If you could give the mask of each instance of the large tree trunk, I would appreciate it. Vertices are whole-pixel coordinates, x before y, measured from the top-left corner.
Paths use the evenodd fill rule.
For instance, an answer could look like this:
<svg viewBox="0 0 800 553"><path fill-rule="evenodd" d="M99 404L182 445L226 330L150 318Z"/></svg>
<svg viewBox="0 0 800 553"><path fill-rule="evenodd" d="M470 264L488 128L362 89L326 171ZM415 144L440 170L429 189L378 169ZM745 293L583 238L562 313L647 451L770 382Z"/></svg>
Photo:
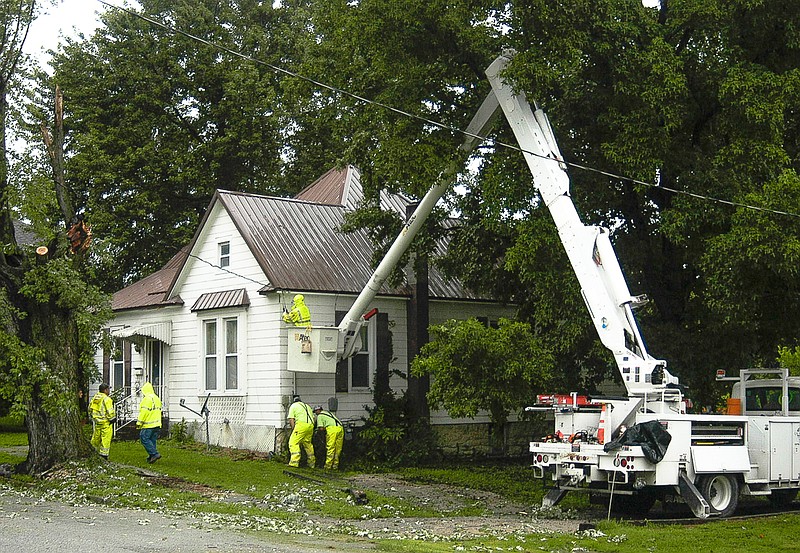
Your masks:
<svg viewBox="0 0 800 553"><path fill-rule="evenodd" d="M25 322L26 332L30 332L29 343L33 343L44 351L45 362L40 370L47 372L47 387L33 381L30 397L26 399L26 419L29 441L29 451L27 459L17 470L31 474L39 474L65 461L88 456L92 450L81 430L84 417L80 407L78 392L81 388L77 325L70 314L51 309L49 305L29 304L26 310L29 316ZM59 397L54 397L54 388Z"/></svg>
<svg viewBox="0 0 800 553"><path fill-rule="evenodd" d="M56 306L58 299L54 294L47 299L35 299L21 293L24 275L38 264L55 259L55 250L37 260L26 259L26 251L17 247L13 229L6 148L7 86L17 58L3 65L0 80L0 221L0 242L12 247L0 249L0 282L3 286L4 297L0 299L0 331L15 338L10 347L25 355L16 356L12 353L0 361L0 370L8 370L18 387L13 392L25 406L29 443L28 457L16 470L38 475L64 461L87 456L92 448L81 432L82 413L78 393L83 385L76 311ZM62 202L63 188L63 138L59 96L57 100L57 127L55 138L48 146L54 158L53 165L57 185L56 190L67 224L74 215L68 202ZM0 61L8 62L7 58L0 54ZM50 249L58 247L54 240ZM81 263L77 255L73 263ZM31 363L20 359L37 360Z"/></svg>

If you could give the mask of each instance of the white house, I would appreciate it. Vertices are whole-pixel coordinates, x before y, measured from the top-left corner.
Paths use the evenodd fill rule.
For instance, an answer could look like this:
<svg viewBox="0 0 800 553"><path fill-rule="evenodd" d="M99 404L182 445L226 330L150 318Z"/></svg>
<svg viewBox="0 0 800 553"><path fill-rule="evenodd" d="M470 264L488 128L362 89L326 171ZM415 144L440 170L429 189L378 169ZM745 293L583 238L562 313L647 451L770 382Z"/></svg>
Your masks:
<svg viewBox="0 0 800 553"><path fill-rule="evenodd" d="M152 382L164 403L164 410L172 424L182 420L203 422L207 413L209 438L213 444L263 451L279 451L290 398L296 392L308 403L335 407L341 420L356 420L366 415L365 405L372 405L371 387L377 370L407 372L409 362L407 348L409 285L393 288L385 285L371 305L380 311L367 325L362 352L337 366L335 375L288 371L287 366L287 340L290 330L280 317L296 293L304 294L314 326L335 326L371 276L373 248L366 232L340 233L346 211L354 209L363 198L358 171L352 167L330 171L292 199L217 190L190 244L177 253L162 269L113 295L114 318L107 327L116 346L109 352L98 352L96 361L102 368L102 379L128 398L120 403L121 418L136 418L137 392L145 381ZM513 314L511 309L471 293L457 282L448 281L432 266L429 277L429 314L432 325L453 318L477 317L489 321ZM404 214L408 201L400 196L384 195L382 205ZM433 424L454 423L444 413L433 413ZM389 385L398 390L406 386L404 378L392 377ZM200 439L205 439L205 427L194 425Z"/></svg>

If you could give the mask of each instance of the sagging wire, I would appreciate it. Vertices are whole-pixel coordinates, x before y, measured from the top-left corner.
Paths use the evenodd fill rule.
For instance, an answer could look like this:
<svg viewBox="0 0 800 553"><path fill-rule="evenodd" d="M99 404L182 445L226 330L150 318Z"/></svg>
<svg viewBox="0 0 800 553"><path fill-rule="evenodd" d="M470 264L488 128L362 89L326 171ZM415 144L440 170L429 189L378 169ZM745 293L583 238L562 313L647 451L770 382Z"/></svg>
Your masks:
<svg viewBox="0 0 800 553"><path fill-rule="evenodd" d="M414 119L435 127L482 141L486 141L489 137L478 135L456 127L424 117L325 83L221 45L158 21L127 8L114 5L104 0L98 0L98 2L112 9L119 10L173 34L177 34L240 58L269 68L276 72L302 80L320 88L346 96L368 105L376 106L401 116ZM537 157L551 162L562 163L573 168L602 175L606 177L697 199L745 209L785 216L800 218L800 214L792 212L737 202L664 186L659 183L647 182L573 162L556 159L524 149L518 145L496 140L492 140L494 145Z"/></svg>

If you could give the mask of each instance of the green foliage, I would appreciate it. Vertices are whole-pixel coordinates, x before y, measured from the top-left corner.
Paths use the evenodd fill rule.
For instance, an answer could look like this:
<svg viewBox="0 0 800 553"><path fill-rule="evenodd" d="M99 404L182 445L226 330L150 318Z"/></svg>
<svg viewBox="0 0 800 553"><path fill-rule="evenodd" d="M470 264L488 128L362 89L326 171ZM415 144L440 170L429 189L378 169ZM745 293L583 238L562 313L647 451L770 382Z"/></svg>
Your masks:
<svg viewBox="0 0 800 553"><path fill-rule="evenodd" d="M355 434L346 456L354 459L355 466L413 466L433 462L439 458L434 435L428 421L414 417L409 410L407 395L397 396L393 391L384 395L375 407L365 406L369 414L363 425Z"/></svg>
<svg viewBox="0 0 800 553"><path fill-rule="evenodd" d="M170 439L178 443L182 444L194 442L192 435L188 431L188 425L186 419L182 418L180 422L171 422L170 424L169 435Z"/></svg>
<svg viewBox="0 0 800 553"><path fill-rule="evenodd" d="M435 408L443 406L452 417L475 417L481 409L488 411L492 422L501 426L506 422L509 414L527 404L538 390L547 383L553 363L552 354L532 333L530 325L500 318L497 328L488 327L473 318L465 321L452 321L430 327L431 341L423 347L421 353L413 362L412 373L431 375L431 386L428 396L431 406Z"/></svg>
<svg viewBox="0 0 800 553"><path fill-rule="evenodd" d="M31 112L30 130L32 143L56 82L63 89L68 151L66 173L69 187L76 192L76 206L84 210L96 236L104 239L95 243L98 277L107 289L113 290L160 267L189 241L216 188L281 195L294 193L331 167L329 162L303 168L309 179L298 181L287 168L294 156L290 140L292 124L286 113L295 106L285 102L280 81L269 64L290 65L299 51L293 44L301 34L293 11L253 2L202 0L186 3L146 0L138 3L140 14L217 45L221 48L163 29L121 10L107 10L101 17L104 25L85 40L68 40L53 58L53 76L42 75ZM241 52L241 57L224 50Z"/></svg>
<svg viewBox="0 0 800 553"><path fill-rule="evenodd" d="M69 374L60 370L59 350L63 351L74 337L77 348L75 361L79 363L83 375L90 375L96 371L93 358L101 326L110 318L109 297L88 283L71 258L52 258L49 262L32 267L24 273L19 293L48 320L39 324L40 317L31 318L27 312L15 311L14 317L32 328L23 334L19 324L7 324L0 326L0 396L12 401L16 413L36 394L40 394L43 407L50 413L71 409L76 392L69 384ZM56 321L60 321L65 327L75 323L77 334L70 332L68 328L58 329ZM10 305L5 314L9 317L12 310ZM53 342L60 339L60 345Z"/></svg>
<svg viewBox="0 0 800 553"><path fill-rule="evenodd" d="M584 221L609 226L633 294L647 293L652 302L637 315L652 354L668 360L670 368L705 403L714 401L713 368L761 364L771 361L779 344L793 344L800 330L797 275L800 228L794 218L704 200L713 197L797 214L800 210L796 159L800 159L800 3L776 0L663 2L655 9L631 1L516 2L389 0L287 0L278 4L201 0L187 4L150 0L139 3L144 14L260 60L241 58L113 10L104 16L105 26L87 40L69 41L55 59L53 80L42 80L37 103L41 109L55 80L64 88L68 128L68 180L102 240L98 260L105 287L116 288L159 267L190 238L215 188L291 195L335 163L359 166L370 207L383 189L419 197L451 163L464 163L455 146L464 138L452 128L464 128L488 90L482 70L508 45L519 51L506 76L547 110L562 150L571 166L572 194ZM462 216L459 226L449 228L453 246L438 266L482 293L513 302L542 349L550 350L559 387L590 390L612 367L587 318L578 287L520 153L497 144L515 142L503 122L490 133L494 143L475 154L472 174L458 177L464 193L446 199ZM368 207L350 223L373 228L381 246L398 222ZM34 219L52 219L52 198L34 191L38 175L21 202ZM332 85L332 89L289 75L276 76L270 63ZM364 102L352 94L382 102L395 110ZM36 133L41 117L28 122Z"/></svg>
<svg viewBox="0 0 800 553"><path fill-rule="evenodd" d="M800 376L800 346L795 346L793 349L785 346L780 346L778 349L778 358L777 360L780 367L787 368L792 376Z"/></svg>

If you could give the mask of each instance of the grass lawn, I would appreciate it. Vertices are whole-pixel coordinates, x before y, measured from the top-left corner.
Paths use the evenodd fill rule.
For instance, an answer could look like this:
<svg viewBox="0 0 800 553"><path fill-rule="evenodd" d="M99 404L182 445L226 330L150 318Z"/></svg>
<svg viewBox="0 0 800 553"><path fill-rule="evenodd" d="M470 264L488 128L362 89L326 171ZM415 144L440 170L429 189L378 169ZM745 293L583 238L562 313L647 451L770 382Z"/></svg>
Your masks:
<svg viewBox="0 0 800 553"><path fill-rule="evenodd" d="M94 459L71 464L54 471L47 480L34 480L19 476L0 482L0 489L17 488L46 499L66 501L77 505L88 501L113 506L151 509L178 514L190 514L214 527L238 528L244 531L312 534L332 531L316 522L321 519L341 521L340 534L351 534L346 521L366 518L442 516L399 499L371 495L368 505L356 505L344 491L344 475L333 477L321 471L291 470L320 482L289 476L283 462L260 459L248 452L218 449L207 452L203 444L184 444L163 440L158 445L163 458L153 465L146 464L146 453L137 441L113 441L109 463ZM406 540L372 540L379 551L425 551L620 552L764 552L798 551L796 538L800 515L791 514L745 521L718 521L694 526L634 525L621 522L598 522L597 529L574 535L548 534L510 535L503 539L443 540L438 542ZM434 468L410 468L397 471L410 480L442 483L493 491L529 504L536 504L541 501L542 487L523 466L455 466ZM19 463L25 458L2 450L26 445L28 439L20 427L0 418L0 463ZM572 509L581 509L586 500L576 493ZM476 514L467 510L445 514L445 516Z"/></svg>

